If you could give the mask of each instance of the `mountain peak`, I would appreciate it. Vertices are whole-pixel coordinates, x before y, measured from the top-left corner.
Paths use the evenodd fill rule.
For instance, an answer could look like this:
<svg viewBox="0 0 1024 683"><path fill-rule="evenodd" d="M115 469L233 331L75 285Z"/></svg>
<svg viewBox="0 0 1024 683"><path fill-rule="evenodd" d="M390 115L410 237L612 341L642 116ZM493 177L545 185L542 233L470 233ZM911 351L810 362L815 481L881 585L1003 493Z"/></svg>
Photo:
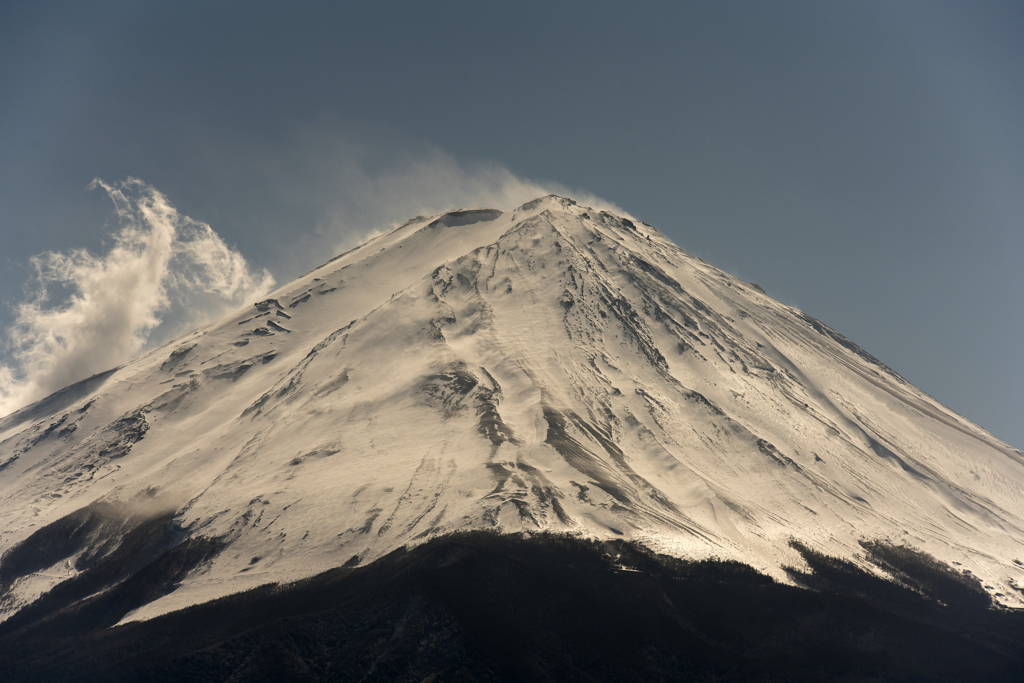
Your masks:
<svg viewBox="0 0 1024 683"><path fill-rule="evenodd" d="M645 225L550 194L510 211L463 209L412 220L327 263L238 314L202 328L4 423L0 452L0 502L2 509L0 587L6 611L15 612L62 578L88 570L88 561L63 573L42 571L77 557L104 558L127 532L142 538L139 553L197 543L178 589L138 608L131 618L141 618L271 581L288 581L344 564L364 564L397 548L456 531L486 529L508 533L557 532L592 538L630 538L669 555L740 560L783 580L804 561L792 543L860 563L862 543L882 539L906 543L969 569L1011 606L1024 573L1024 494L1024 459L1012 449L899 378L842 335L686 253ZM156 518L162 521L153 539L141 532ZM69 527L85 529L56 547Z"/></svg>
<svg viewBox="0 0 1024 683"><path fill-rule="evenodd" d="M553 194L549 194L527 202L518 208L517 211L532 211L542 206L555 206L565 208L578 205L572 199Z"/></svg>

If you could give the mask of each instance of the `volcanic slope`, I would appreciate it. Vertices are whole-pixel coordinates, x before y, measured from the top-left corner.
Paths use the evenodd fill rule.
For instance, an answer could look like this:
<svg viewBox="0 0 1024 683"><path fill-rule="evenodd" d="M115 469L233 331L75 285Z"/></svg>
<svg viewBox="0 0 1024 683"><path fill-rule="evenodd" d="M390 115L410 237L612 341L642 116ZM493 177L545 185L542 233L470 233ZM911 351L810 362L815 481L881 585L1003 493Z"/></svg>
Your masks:
<svg viewBox="0 0 1024 683"><path fill-rule="evenodd" d="M915 548L976 575L999 603L1019 607L1024 555L1024 455L939 404L837 332L681 250L647 225L550 195L511 211L466 210L415 219L336 258L246 309L110 371L67 388L0 421L0 595L8 618L48 591L56 605L86 598L131 575L146 559L176 552L169 587L145 593L116 618L142 619L265 583L298 579L342 564L365 564L399 547L458 530L555 531L590 537L635 539L658 551L682 557L736 559L785 581L785 567L807 568L791 542L880 571L864 559L861 541L882 540ZM82 579L102 565L106 583Z"/></svg>

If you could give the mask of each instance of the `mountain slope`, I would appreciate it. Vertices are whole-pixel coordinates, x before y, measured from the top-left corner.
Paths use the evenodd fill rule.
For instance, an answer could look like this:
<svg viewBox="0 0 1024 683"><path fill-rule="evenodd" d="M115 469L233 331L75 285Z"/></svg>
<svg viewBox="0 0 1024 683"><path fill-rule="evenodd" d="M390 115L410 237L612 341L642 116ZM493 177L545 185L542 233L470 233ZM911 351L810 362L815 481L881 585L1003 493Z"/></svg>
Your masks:
<svg viewBox="0 0 1024 683"><path fill-rule="evenodd" d="M652 228L554 196L535 200L514 211L470 210L417 218L328 263L250 307L0 421L0 593L8 617L49 589L53 608L96 597L102 587L137 576L152 558L172 558L164 582L130 603L117 618L141 619L262 584L305 577L333 567L366 563L404 546L458 530L553 531L598 538L629 538L676 557L737 559L782 580L807 562L791 542L880 571L865 559L861 541L885 540L914 547L973 573L1002 604L1019 606L1024 552L1024 455L929 398L842 335L680 250Z"/></svg>

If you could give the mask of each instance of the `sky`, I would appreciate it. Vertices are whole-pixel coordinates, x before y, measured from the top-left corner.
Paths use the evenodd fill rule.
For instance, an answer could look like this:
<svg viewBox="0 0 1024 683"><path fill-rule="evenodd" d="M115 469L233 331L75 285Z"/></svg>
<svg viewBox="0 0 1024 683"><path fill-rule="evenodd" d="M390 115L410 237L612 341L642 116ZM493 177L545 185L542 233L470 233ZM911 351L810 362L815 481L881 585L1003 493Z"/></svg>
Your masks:
<svg viewBox="0 0 1024 683"><path fill-rule="evenodd" d="M310 3L230 2L8 2L0 3L0 248L0 391L9 401L30 400L230 310L273 282L283 284L371 234L410 217L470 205L507 209L547 191L609 203L658 228L681 247L827 323L947 406L1017 447L1024 449L1024 5L1017 1L609 2L385 2Z"/></svg>

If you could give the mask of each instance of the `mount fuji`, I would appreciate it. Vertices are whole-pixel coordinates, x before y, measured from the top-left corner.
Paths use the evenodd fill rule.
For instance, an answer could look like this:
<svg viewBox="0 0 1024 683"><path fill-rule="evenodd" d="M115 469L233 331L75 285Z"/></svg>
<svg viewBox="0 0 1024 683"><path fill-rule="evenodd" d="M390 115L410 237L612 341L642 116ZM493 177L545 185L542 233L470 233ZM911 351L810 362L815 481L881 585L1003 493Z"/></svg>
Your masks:
<svg viewBox="0 0 1024 683"><path fill-rule="evenodd" d="M510 211L468 209L412 219L325 264L236 313L0 419L0 630L15 633L79 610L101 610L103 626L137 624L269 584L283 585L334 571L354 572L465 532L495 532L510 539L559 538L620 550L609 559L615 572L637 570L637 548L661 558L745 565L772 585L808 587L822 557L875 579L927 594L897 557L915 557L998 611L1024 607L1024 454L933 400L840 333L680 249L646 224L549 195Z"/></svg>

